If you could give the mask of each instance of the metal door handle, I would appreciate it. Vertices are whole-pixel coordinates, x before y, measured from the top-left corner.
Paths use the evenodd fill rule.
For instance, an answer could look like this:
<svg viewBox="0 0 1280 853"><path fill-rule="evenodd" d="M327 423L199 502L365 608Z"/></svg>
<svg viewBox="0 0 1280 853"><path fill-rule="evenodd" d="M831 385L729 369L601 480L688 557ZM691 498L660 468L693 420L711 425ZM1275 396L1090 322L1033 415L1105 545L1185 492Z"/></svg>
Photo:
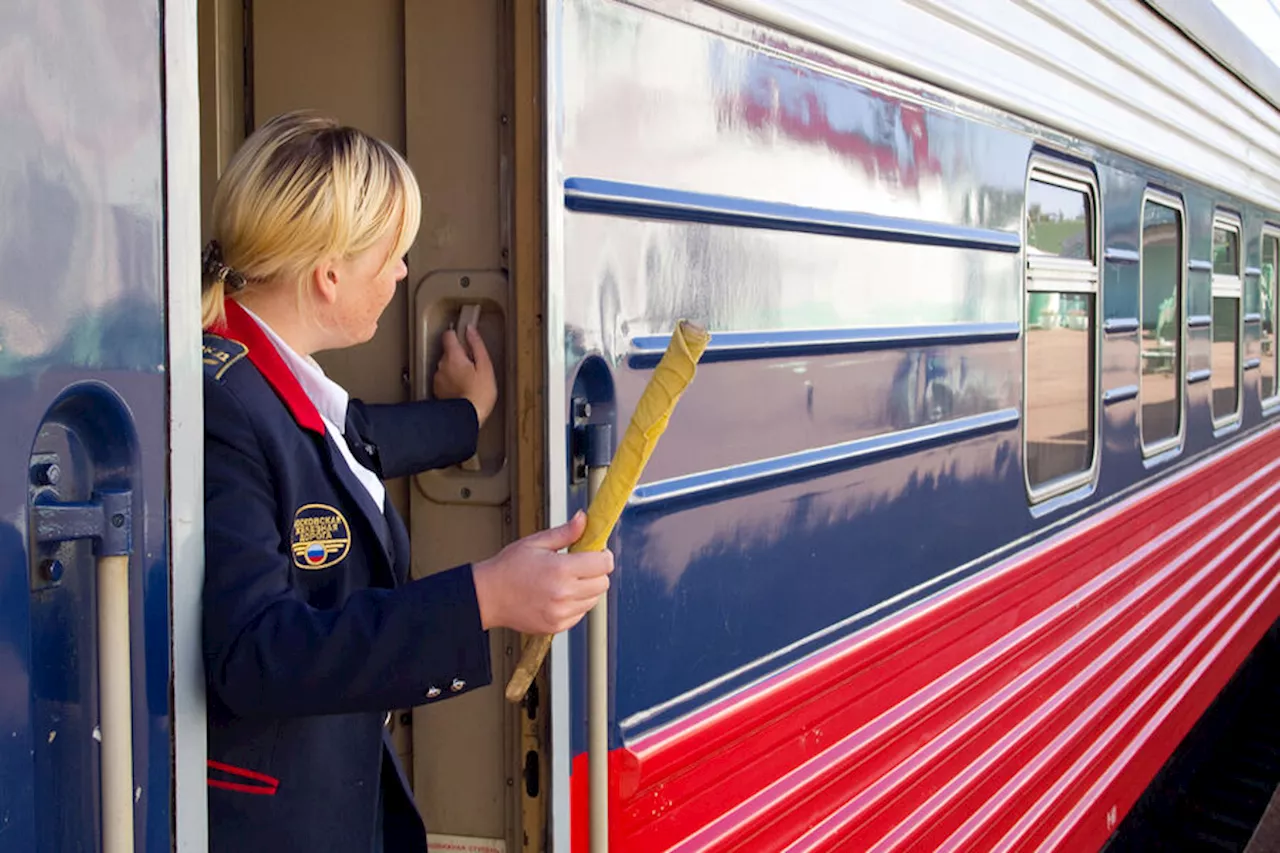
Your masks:
<svg viewBox="0 0 1280 853"><path fill-rule="evenodd" d="M102 853L130 853L134 851L132 712L129 597L129 556L132 550L132 493L128 491L98 492L90 502L37 502L31 509L36 542L41 545L93 538L96 544L99 694L99 729L101 740Z"/></svg>
<svg viewBox="0 0 1280 853"><path fill-rule="evenodd" d="M506 323L509 287L506 275L498 270L443 270L429 273L418 284L413 295L414 337L414 398L421 399L431 396L431 376L441 353L440 338L445 329L456 328L460 334L466 325L475 324L482 333L494 366L499 392L498 403L481 432L475 456L450 468L427 471L414 476L417 486L427 498L438 503L484 506L499 506L509 500L511 478L506 459L508 403L505 390L507 380L506 347Z"/></svg>

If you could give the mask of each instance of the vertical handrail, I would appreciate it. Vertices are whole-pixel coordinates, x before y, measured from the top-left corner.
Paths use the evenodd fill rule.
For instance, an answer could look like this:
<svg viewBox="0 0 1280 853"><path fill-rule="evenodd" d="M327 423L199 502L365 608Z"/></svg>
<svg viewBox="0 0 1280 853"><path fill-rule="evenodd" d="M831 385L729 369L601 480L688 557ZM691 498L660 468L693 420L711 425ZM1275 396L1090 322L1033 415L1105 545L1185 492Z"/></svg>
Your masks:
<svg viewBox="0 0 1280 853"><path fill-rule="evenodd" d="M101 753L100 762L101 780L103 853L134 853L134 832L133 809L134 793L133 768L129 598L129 557L125 555L99 557L97 563L98 647Z"/></svg>
<svg viewBox="0 0 1280 853"><path fill-rule="evenodd" d="M665 351L637 402L631 419L615 453L612 440L612 425L600 422L583 424L589 497L586 530L570 552L602 551L632 494L678 402L696 373L697 364L712 338L702 326L680 320ZM608 846L608 625L607 596L602 596L588 618L588 732L589 806L591 853L606 853ZM505 690L508 701L521 702L551 645L551 634L530 637ZM584 410L583 420L590 417Z"/></svg>
<svg viewBox="0 0 1280 853"><path fill-rule="evenodd" d="M608 811L608 714L609 710L608 593L600 597L588 616L588 761L590 853L607 853L609 820ZM607 464L588 468L588 487L589 499L594 499L610 468Z"/></svg>
<svg viewBox="0 0 1280 853"><path fill-rule="evenodd" d="M650 378L634 409L631 420L615 453L615 464L611 465L612 476L601 478L599 499L589 501L587 526L581 539L571 547L571 551L592 551L604 548L679 400L694 376L698 362L711 340L711 335L701 326L682 320L677 325L667 349ZM509 702L521 702L551 647L553 635L531 635L527 641L506 688L505 695Z"/></svg>
<svg viewBox="0 0 1280 853"><path fill-rule="evenodd" d="M132 719L131 629L129 601L129 565L132 548L132 493L128 490L114 489L95 492L93 500L86 502L41 501L30 508L35 537L44 550L65 542L93 540L95 544L97 581L97 634L99 721L96 733L100 744L100 790L102 809L102 853L134 853L134 794Z"/></svg>

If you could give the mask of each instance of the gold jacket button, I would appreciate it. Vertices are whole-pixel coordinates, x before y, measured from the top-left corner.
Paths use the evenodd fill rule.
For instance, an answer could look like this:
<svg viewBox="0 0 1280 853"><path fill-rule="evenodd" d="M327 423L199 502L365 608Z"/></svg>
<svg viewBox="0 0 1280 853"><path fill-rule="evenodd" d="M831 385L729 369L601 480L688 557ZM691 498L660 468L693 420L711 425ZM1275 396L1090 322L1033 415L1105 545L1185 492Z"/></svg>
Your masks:
<svg viewBox="0 0 1280 853"><path fill-rule="evenodd" d="M442 691L438 687L432 686L426 693L426 699L434 699L440 696Z"/></svg>
<svg viewBox="0 0 1280 853"><path fill-rule="evenodd" d="M466 687L466 681L459 679L454 679L449 687L452 692L459 692Z"/></svg>

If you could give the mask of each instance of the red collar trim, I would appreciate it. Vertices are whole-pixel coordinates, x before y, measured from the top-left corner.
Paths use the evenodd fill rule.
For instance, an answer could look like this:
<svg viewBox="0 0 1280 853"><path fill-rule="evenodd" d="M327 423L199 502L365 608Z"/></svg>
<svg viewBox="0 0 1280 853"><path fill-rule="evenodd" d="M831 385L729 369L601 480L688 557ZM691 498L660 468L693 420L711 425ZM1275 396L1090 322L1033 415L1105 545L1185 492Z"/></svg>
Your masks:
<svg viewBox="0 0 1280 853"><path fill-rule="evenodd" d="M225 303L226 323L220 328L210 329L217 334L221 334L248 347L247 355L284 403L300 427L325 436L326 428L318 410L302 388L292 371L284 361L273 343L254 319L234 299L227 299Z"/></svg>

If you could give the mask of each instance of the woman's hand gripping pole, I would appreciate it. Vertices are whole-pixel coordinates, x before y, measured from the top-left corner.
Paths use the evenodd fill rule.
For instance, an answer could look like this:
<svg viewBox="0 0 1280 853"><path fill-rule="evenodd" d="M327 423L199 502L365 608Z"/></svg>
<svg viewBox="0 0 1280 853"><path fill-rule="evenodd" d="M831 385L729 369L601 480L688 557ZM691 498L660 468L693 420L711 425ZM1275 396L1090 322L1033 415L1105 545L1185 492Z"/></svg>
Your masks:
<svg viewBox="0 0 1280 853"><path fill-rule="evenodd" d="M636 405L632 418L614 456L612 463L589 506L587 525L581 538L569 548L570 552L598 551L604 548L680 398L695 376L697 364L712 337L703 327L681 320L672 336L669 345ZM526 642L520 659L505 691L506 698L514 704L522 701L551 646L553 635L532 635Z"/></svg>

